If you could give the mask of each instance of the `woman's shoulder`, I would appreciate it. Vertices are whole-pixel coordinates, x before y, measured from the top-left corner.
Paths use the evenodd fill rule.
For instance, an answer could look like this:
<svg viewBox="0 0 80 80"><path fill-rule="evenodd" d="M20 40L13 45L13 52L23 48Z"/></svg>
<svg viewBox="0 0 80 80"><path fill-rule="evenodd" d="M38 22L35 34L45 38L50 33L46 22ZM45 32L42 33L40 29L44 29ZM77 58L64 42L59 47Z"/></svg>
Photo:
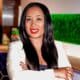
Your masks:
<svg viewBox="0 0 80 80"><path fill-rule="evenodd" d="M23 48L23 46L21 40L16 41L10 42L9 49L7 57L7 65L14 66L15 65L15 68L19 69L18 68L20 69L20 65L19 67L20 61L25 62L25 54ZM13 63L14 65L12 65ZM11 63L12 63L12 64L11 65ZM18 66L18 67L17 68L17 66Z"/></svg>
<svg viewBox="0 0 80 80"><path fill-rule="evenodd" d="M63 49L63 45L61 41L59 41L55 40L54 43L55 41L55 45L58 51L64 50Z"/></svg>
<svg viewBox="0 0 80 80"><path fill-rule="evenodd" d="M62 42L57 40L54 41L56 46L58 46L62 45Z"/></svg>
<svg viewBox="0 0 80 80"><path fill-rule="evenodd" d="M10 42L9 47L10 48L21 49L22 49L23 45L21 40L16 40L18 41L14 41Z"/></svg>
<svg viewBox="0 0 80 80"><path fill-rule="evenodd" d="M68 59L68 57L65 51L63 44L63 42L59 41L55 41L56 49L57 47L58 57L58 66L61 67L71 67L71 65Z"/></svg>
<svg viewBox="0 0 80 80"><path fill-rule="evenodd" d="M14 41L10 43L9 47L8 56L10 56L13 60L15 57L15 60L19 60L21 58L22 60L25 56L22 43L21 40L17 40L19 41Z"/></svg>
<svg viewBox="0 0 80 80"><path fill-rule="evenodd" d="M55 41L55 45L57 49L58 53L58 55L65 54L65 49L64 51L63 43L60 41Z"/></svg>

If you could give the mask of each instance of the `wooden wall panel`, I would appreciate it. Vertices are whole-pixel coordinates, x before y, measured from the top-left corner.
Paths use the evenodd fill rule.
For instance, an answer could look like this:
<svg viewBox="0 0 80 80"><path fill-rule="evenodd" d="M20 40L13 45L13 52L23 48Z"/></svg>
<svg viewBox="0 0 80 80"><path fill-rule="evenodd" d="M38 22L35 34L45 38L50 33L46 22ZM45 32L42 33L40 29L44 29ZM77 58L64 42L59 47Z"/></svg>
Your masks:
<svg viewBox="0 0 80 80"><path fill-rule="evenodd" d="M2 0L0 0L0 26L2 23Z"/></svg>

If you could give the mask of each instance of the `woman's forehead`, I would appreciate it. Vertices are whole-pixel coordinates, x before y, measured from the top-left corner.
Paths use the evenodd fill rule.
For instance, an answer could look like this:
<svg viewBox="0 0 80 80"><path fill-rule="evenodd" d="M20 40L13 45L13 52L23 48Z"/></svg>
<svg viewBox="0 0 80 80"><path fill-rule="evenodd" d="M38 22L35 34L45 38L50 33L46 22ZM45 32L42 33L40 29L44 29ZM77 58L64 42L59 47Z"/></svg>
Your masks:
<svg viewBox="0 0 80 80"><path fill-rule="evenodd" d="M33 13L38 14L43 14L43 12L41 8L36 6L29 8L26 12L26 14L30 15L28 14L35 14Z"/></svg>

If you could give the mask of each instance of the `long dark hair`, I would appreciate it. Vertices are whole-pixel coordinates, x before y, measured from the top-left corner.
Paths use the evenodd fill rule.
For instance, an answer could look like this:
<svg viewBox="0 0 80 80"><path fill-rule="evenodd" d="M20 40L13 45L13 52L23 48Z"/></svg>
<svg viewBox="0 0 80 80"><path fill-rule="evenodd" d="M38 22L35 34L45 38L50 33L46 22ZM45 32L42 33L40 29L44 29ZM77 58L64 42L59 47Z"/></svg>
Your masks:
<svg viewBox="0 0 80 80"><path fill-rule="evenodd" d="M58 57L57 50L54 43L53 35L53 31L51 25L52 24L51 21L50 13L47 7L44 5L43 4L34 2L35 3L31 3L27 5L24 9L21 17L20 26L20 36L23 43L23 48L26 54L26 58L28 59L29 63L33 65L34 69L37 69L38 71L39 67L39 62L38 57L36 51L33 46L30 40L29 39L28 35L25 29L25 25L26 13L28 10L30 8L34 6L37 6L38 7L43 11L45 20L45 28L43 40L42 49L41 47L42 55L43 59L45 60L48 66L48 68L57 68L58 64Z"/></svg>

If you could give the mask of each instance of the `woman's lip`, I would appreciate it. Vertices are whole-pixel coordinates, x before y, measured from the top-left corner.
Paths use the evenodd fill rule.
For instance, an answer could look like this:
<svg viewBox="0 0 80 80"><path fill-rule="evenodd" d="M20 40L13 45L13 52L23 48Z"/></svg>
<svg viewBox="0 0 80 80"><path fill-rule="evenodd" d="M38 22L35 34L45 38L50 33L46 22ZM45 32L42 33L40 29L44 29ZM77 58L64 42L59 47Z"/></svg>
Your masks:
<svg viewBox="0 0 80 80"><path fill-rule="evenodd" d="M35 28L31 28L30 31L33 35L34 34L40 31L39 30L38 28L33 29Z"/></svg>

